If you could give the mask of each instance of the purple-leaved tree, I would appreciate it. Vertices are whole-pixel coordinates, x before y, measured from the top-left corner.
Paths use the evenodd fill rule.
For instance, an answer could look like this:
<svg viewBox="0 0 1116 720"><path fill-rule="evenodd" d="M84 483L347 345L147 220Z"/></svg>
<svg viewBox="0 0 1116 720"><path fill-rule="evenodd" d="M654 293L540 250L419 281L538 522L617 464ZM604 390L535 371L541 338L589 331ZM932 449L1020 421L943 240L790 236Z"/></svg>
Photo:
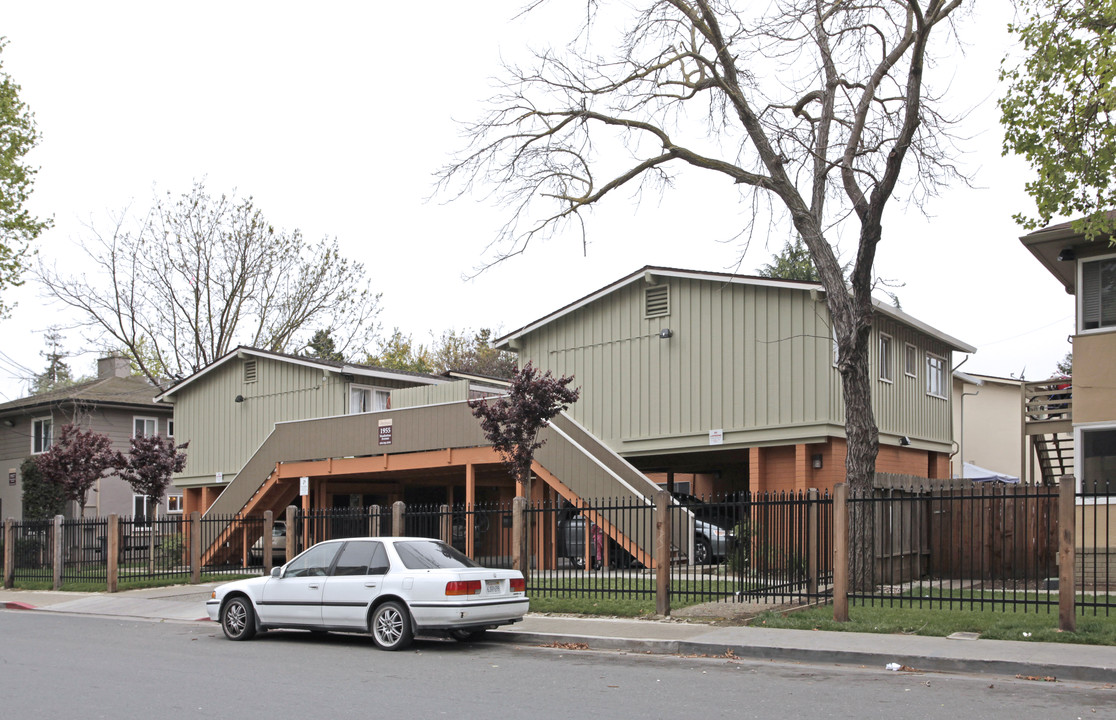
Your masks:
<svg viewBox="0 0 1116 720"><path fill-rule="evenodd" d="M83 518L87 494L97 481L119 465L121 456L111 448L111 440L105 435L88 430L84 431L72 424L66 424L62 428L58 439L47 451L37 457L37 463L43 480L61 487L66 499L78 503L79 517Z"/></svg>
<svg viewBox="0 0 1116 720"><path fill-rule="evenodd" d="M172 439L154 435L132 437L130 452L126 455L122 455L117 466L118 473L132 488L135 493L146 496L153 505L157 506L163 497L174 473L183 471L186 461L186 455L178 451L187 449L188 443L176 446Z"/></svg>
<svg viewBox="0 0 1116 720"><path fill-rule="evenodd" d="M546 442L538 438L539 431L554 417L579 399L580 389L569 387L574 378L570 376L555 377L549 370L543 375L529 362L512 377L508 394L490 401L485 398L471 400L469 404L474 416L480 420L487 439L501 455L511 475L526 488L530 476L534 453Z"/></svg>

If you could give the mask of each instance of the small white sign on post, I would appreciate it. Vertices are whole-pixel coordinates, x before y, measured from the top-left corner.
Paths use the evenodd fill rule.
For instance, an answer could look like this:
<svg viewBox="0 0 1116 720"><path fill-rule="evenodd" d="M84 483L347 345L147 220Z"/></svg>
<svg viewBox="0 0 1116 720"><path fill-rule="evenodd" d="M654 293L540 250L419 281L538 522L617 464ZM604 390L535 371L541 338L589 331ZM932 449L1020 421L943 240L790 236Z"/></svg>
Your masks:
<svg viewBox="0 0 1116 720"><path fill-rule="evenodd" d="M723 444L723 429L717 429L715 430L710 430L709 435L709 445L719 445Z"/></svg>
<svg viewBox="0 0 1116 720"><path fill-rule="evenodd" d="M309 496L309 476L304 476L299 478L300 486L300 496Z"/></svg>

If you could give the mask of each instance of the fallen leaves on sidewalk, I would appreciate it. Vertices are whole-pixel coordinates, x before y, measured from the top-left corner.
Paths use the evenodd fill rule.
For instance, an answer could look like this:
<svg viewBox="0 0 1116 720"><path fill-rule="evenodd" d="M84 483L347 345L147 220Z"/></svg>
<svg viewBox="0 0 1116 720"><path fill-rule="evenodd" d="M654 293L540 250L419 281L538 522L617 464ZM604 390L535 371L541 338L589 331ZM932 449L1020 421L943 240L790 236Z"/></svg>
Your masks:
<svg viewBox="0 0 1116 720"><path fill-rule="evenodd" d="M541 647L571 650L590 650L589 645L585 643L565 643L556 641L552 643L538 646Z"/></svg>
<svg viewBox="0 0 1116 720"><path fill-rule="evenodd" d="M1050 682L1057 682L1056 676L1033 676L1018 674L1015 676L1017 680L1018 679L1033 681Z"/></svg>

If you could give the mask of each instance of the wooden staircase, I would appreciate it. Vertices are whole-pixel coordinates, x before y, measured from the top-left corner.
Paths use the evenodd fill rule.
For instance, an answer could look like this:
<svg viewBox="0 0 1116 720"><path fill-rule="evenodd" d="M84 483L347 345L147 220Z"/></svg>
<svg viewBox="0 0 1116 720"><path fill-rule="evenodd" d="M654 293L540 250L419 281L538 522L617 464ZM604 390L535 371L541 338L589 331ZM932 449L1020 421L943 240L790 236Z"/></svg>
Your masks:
<svg viewBox="0 0 1116 720"><path fill-rule="evenodd" d="M1022 399L1024 444L1030 458L1037 463L1038 477L1032 477L1035 482L1041 480L1045 484L1055 484L1061 477L1075 474L1072 416L1072 381L1068 378L1053 378L1045 381L1022 384Z"/></svg>

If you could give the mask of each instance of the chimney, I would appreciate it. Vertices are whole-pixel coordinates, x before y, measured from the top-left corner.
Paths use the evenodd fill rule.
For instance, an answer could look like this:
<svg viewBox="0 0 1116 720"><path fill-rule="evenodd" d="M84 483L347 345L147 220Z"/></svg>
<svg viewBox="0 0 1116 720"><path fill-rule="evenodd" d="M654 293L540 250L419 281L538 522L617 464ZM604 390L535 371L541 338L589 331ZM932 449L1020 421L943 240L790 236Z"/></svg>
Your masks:
<svg viewBox="0 0 1116 720"><path fill-rule="evenodd" d="M98 379L105 379L114 377L125 378L131 376L131 368L129 359L121 356L108 356L97 360L98 375Z"/></svg>

